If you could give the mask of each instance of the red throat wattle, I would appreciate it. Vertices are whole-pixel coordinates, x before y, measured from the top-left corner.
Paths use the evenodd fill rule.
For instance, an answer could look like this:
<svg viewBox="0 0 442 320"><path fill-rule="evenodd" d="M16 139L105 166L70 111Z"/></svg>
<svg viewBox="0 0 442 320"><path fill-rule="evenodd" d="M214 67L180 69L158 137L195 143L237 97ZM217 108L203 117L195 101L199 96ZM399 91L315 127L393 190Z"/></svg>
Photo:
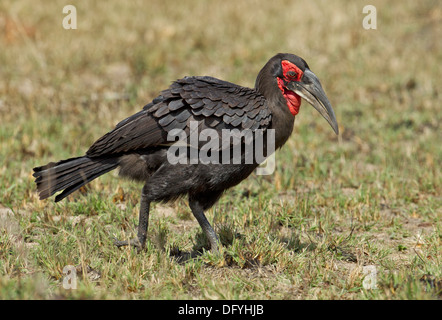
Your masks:
<svg viewBox="0 0 442 320"><path fill-rule="evenodd" d="M286 88L285 82L296 81L300 81L303 74L302 70L301 70L294 64L284 59L281 63L283 70L283 79L277 77L278 86L287 102L287 105L290 111L294 116L298 114L300 108L301 102L301 97L294 92ZM295 77L286 74L290 71L294 71L296 75Z"/></svg>

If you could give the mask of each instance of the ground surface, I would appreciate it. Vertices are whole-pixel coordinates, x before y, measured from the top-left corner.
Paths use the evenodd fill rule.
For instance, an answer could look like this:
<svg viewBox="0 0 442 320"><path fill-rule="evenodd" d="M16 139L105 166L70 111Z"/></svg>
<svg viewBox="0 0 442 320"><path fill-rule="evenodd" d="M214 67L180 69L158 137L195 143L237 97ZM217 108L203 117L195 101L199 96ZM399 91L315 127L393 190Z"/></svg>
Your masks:
<svg viewBox="0 0 442 320"><path fill-rule="evenodd" d="M442 274L441 147L442 11L439 1L370 1L377 9L377 30L365 30L362 26L364 1L236 1L208 2L207 1L142 1L81 2L76 5L78 30L62 29L64 1L13 1L0 3L0 199L0 298L182 299L440 299ZM184 200L153 207L147 251L138 254L129 248L115 249L111 237L128 238L135 234L140 185L117 178L116 172L104 176L60 203L38 200L32 176L32 167L85 153L90 144L124 118L138 110L175 79L188 75L209 75L251 87L260 68L276 52L290 52L303 56L320 79L335 109L341 132L339 138L313 108L304 103L296 120L294 134L276 156L276 172L269 176L253 176L228 192L208 214L225 244L221 257L206 252L195 259L184 259L202 249L204 239ZM76 291L63 288L65 266L75 266L78 275Z"/></svg>

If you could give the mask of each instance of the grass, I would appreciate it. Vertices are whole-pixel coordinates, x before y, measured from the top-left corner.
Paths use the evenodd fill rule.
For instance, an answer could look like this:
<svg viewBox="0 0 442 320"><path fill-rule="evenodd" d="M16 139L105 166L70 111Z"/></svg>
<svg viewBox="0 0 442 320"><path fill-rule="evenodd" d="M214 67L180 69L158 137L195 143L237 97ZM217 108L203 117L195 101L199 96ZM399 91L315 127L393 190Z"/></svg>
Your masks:
<svg viewBox="0 0 442 320"><path fill-rule="evenodd" d="M442 11L437 1L371 1L377 7L377 30L362 29L364 1L292 2L274 1L173 2L167 1L94 3L82 1L77 4L78 30L63 30L63 1L15 1L0 4L0 98L0 298L5 299L371 299L440 299L442 283L441 137L440 114L442 69L441 28ZM337 138L324 120L304 102L291 139L276 155L276 172L270 176L253 176L229 191L208 214L224 244L220 257L203 250L206 242L184 199L168 205L154 205L147 249L139 254L129 248L115 249L111 237L126 238L134 236L138 212L139 184L118 179L115 173L107 174L61 203L37 200L31 168L53 161L83 154L89 145L123 119L141 108L174 80L186 75L209 75L251 87L260 68L276 52L291 52L304 57L322 82L336 112L341 134ZM78 276L77 290L63 288L65 266L75 266ZM367 289L363 286L368 266L376 267L376 289ZM172 257L199 251L203 253L196 258L180 262Z"/></svg>

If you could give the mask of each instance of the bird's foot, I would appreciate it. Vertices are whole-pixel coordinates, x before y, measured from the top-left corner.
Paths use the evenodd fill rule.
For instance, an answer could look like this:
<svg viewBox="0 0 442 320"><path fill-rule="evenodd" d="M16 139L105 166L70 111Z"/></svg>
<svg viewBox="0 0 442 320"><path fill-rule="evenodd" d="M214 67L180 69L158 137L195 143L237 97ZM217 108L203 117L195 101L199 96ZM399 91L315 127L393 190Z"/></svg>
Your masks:
<svg viewBox="0 0 442 320"><path fill-rule="evenodd" d="M220 244L219 246L218 242L214 243L212 243L211 246L210 251L215 254L219 254L220 252Z"/></svg>
<svg viewBox="0 0 442 320"><path fill-rule="evenodd" d="M114 239L114 245L118 247L119 248L125 246L132 246L136 248L137 250L137 252L139 252L144 249L145 243L145 242L139 240L141 239L137 238L134 238L130 240L121 241L117 239Z"/></svg>

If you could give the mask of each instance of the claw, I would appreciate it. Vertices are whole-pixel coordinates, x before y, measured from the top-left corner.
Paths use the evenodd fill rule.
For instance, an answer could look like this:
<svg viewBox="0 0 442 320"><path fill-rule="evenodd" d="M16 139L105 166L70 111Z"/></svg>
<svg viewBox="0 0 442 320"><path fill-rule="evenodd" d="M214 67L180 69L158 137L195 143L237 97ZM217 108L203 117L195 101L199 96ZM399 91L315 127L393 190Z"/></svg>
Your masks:
<svg viewBox="0 0 442 320"><path fill-rule="evenodd" d="M118 248L124 246L132 246L137 248L137 252L140 252L143 248L144 250L144 244L142 244L138 238L134 238L128 241L127 240L123 241L121 241L115 238L113 238L114 242L114 245L118 247Z"/></svg>

